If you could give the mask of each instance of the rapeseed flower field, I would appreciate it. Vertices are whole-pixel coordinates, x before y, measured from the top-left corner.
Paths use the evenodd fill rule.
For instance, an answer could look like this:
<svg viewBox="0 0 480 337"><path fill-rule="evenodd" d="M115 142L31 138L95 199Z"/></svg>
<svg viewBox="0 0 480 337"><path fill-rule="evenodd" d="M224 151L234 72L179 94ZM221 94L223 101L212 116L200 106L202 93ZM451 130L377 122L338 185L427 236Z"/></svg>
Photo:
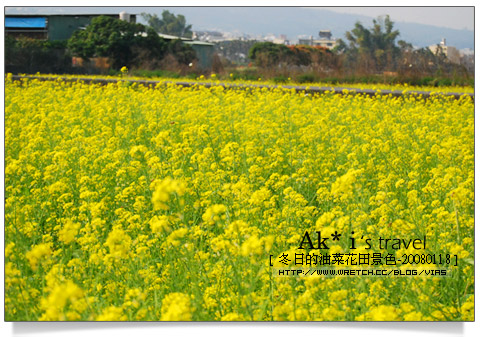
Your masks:
<svg viewBox="0 0 480 337"><path fill-rule="evenodd" d="M193 79L189 77L159 77L153 76L148 78L134 75L128 75L128 80L137 81L155 81L164 83L179 82L177 81L204 84L215 84L222 83L227 86L232 85L263 86L293 86L297 85L307 87L328 87L326 88L343 87L352 90L360 89L361 90L381 90L402 91L406 92L413 91L424 91L433 92L438 94L453 93L474 93L474 88L471 86L421 86L404 84L368 83L340 83L335 85L327 82L306 82L298 83L292 80L280 84L272 80L267 80L260 78L256 80L232 79L233 73L230 77L224 78L220 78L214 73L207 75L201 75ZM123 72L121 69L121 76L109 75L82 75L81 79L106 80L113 80L124 79L129 70L125 67ZM61 78L77 80L80 75L58 74L44 74L38 73L34 75L24 74L20 76L31 77L54 78L58 79Z"/></svg>
<svg viewBox="0 0 480 337"><path fill-rule="evenodd" d="M440 95L425 99L417 96L309 95L281 89L230 90L197 86L186 88L162 84L152 88L124 82L102 86L59 81L12 81L7 77L5 84L5 319L9 321L66 320L268 321L293 320L347 321L360 320L377 321L474 320L474 102L467 95L457 100ZM334 255L364 252L387 253L401 261L407 256L424 256L412 265L397 265L395 270L448 270L448 276L311 276L276 277L272 269L292 264L303 240L305 232L330 238L327 249L309 250ZM378 238L421 239L422 245L378 247ZM436 263L429 263L427 256L435 256ZM339 264L331 266L332 270L344 267Z"/></svg>

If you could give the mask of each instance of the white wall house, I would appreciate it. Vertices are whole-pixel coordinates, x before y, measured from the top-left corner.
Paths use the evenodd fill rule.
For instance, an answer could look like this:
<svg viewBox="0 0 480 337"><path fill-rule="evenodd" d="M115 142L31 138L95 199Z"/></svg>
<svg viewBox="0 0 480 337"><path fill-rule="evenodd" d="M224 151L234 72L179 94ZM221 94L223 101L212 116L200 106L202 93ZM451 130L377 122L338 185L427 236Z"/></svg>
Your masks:
<svg viewBox="0 0 480 337"><path fill-rule="evenodd" d="M439 52L443 53L451 62L459 64L461 60L460 52L455 47L446 45L446 40L444 37L440 43L441 44L429 46L429 48L435 55L438 51Z"/></svg>

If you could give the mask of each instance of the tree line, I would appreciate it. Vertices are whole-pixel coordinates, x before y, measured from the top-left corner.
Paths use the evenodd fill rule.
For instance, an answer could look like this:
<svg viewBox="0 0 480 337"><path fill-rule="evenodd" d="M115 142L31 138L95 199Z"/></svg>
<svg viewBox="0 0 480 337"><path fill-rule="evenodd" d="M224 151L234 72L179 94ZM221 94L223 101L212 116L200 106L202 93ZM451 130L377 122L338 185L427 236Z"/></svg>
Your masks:
<svg viewBox="0 0 480 337"><path fill-rule="evenodd" d="M356 76L379 75L400 76L404 78L437 77L471 78L473 73L473 65L466 62L458 64L452 63L440 49L436 52L432 52L429 48L414 49L411 43L398 39L400 32L394 29L394 24L387 15L373 20L373 25L370 29L357 22L352 30L347 32L344 39L338 39L335 47L331 50L323 48L308 46L290 46L280 45L269 42L256 42L249 51L249 58L255 65L271 75L283 75L294 72L301 67L301 71L306 71L318 77L338 76Z"/></svg>
<svg viewBox="0 0 480 337"><path fill-rule="evenodd" d="M137 23L131 23L107 16L94 17L86 28L76 30L67 41L47 41L24 38L15 39L7 36L5 45L6 71L31 73L40 72L77 72L81 69L71 67L72 56L78 57L86 61L92 58L107 58L111 68L118 70L124 66L129 68L154 69L170 67L176 69L187 66L196 59L196 55L191 46L185 44L179 39L165 39L159 36L159 32L166 32L180 36L186 36L191 35L191 26L187 25L184 17L175 15L166 11L161 19L154 15L143 14L148 22L148 26ZM180 30L182 34L175 34Z"/></svg>
<svg viewBox="0 0 480 337"><path fill-rule="evenodd" d="M331 50L321 47L301 45L283 45L270 42L242 41L227 41L216 43L215 50L218 55L214 59L214 71L235 72L236 65L252 63L256 65L252 78L263 77L273 77L284 78L296 76L306 81L310 81L327 77L349 77L385 74L393 74L404 78L437 77L473 79L473 62L457 64L450 62L442 52L433 53L429 48L414 49L410 43L398 39L400 32L394 28L394 24L387 15L373 20L373 26L368 28L357 22L352 30L347 32L344 39L338 39L335 47ZM147 25L132 23L105 16L94 17L88 27L76 31L68 41L59 42L39 41L24 39L15 40L7 37L5 45L6 71L35 72L74 72L79 70L71 67L71 57L76 56L86 60L96 57L108 58L111 67L117 70L124 66L131 68L152 70L165 68L176 71L183 69L182 73L195 70L189 66L196 58L194 50L179 39L167 40L161 37L158 33L191 38L193 33L184 16L163 11L161 16L145 13L141 14Z"/></svg>
<svg viewBox="0 0 480 337"><path fill-rule="evenodd" d="M146 67L154 69L161 66L161 61L169 54L173 56L178 63L183 64L187 64L193 61L196 57L195 53L191 47L182 43L180 39L166 40L159 36L157 31L154 28L140 24L135 24L105 16L100 16L92 19L91 23L83 30L77 30L68 41L67 46L73 55L86 59L96 56L99 57L108 57L111 61L113 67L118 69L124 66L131 67Z"/></svg>

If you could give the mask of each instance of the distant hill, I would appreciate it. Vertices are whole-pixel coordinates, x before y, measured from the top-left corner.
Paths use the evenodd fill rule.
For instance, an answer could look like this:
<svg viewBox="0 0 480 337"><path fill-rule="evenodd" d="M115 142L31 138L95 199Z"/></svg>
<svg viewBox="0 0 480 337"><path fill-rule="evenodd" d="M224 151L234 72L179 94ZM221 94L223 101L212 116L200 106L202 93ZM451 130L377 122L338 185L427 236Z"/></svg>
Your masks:
<svg viewBox="0 0 480 337"><path fill-rule="evenodd" d="M170 11L184 15L189 23L193 25L193 30L208 29L215 29L225 31L239 31L249 34L264 34L272 33L276 35L285 34L290 40L295 40L298 35L312 35L316 38L319 30L327 29L331 30L334 37L344 38L345 32L351 30L356 22L360 21L366 27L372 26L372 18L365 16L339 13L322 9L313 9L293 7L281 7L265 8L239 7L227 8L223 7L199 8L187 7L183 8L171 8ZM446 38L448 44L460 49L467 48L474 48L474 31L452 29L414 23L395 22L394 28L398 29L401 34L399 38L419 47L427 46L439 43L442 38ZM164 8L155 8L157 13L161 13Z"/></svg>
<svg viewBox="0 0 480 337"><path fill-rule="evenodd" d="M344 38L345 32L351 30L354 26L355 22L359 21L366 27L372 26L372 18L365 16L333 12L326 8L274 7L155 7L151 8L141 7L46 7L40 8L34 7L20 9L6 8L6 14L34 12L43 14L64 13L104 13L118 13L124 10L133 14L144 12L160 15L163 10L168 10L176 14L181 14L185 16L188 23L193 25L193 30L215 30L227 32L240 32L252 35L266 35L270 33L277 35L284 34L291 40L296 40L298 35L312 35L317 38L318 30L330 29L334 37ZM474 48L474 32L467 30L459 30L415 23L395 22L394 28L400 31L400 39L407 41L418 47L423 47L439 43L442 38L446 38L447 44L454 46L459 49Z"/></svg>

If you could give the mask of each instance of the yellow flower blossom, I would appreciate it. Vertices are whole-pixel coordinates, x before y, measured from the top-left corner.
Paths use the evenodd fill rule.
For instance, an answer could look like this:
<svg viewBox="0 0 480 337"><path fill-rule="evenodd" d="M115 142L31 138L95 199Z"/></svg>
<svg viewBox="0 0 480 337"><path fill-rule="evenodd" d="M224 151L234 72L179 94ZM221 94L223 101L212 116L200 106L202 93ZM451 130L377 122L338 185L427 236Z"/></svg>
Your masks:
<svg viewBox="0 0 480 337"><path fill-rule="evenodd" d="M159 181L154 182L155 189L152 197L152 201L155 209L160 210L166 210L169 208L168 203L171 199L172 195L182 196L185 192L186 187L184 182L170 178L169 177Z"/></svg>
<svg viewBox="0 0 480 337"><path fill-rule="evenodd" d="M123 312L122 308L117 307L113 306L109 306L103 310L101 314L97 316L95 320L98 321L123 321L127 320L127 316L123 314Z"/></svg>
<svg viewBox="0 0 480 337"><path fill-rule="evenodd" d="M49 295L41 301L41 307L45 312L40 318L40 320L51 321L66 320L67 318L64 313L66 307L69 302L72 306L76 301L78 301L84 296L84 292L76 284L71 281L67 281L66 283L59 284L55 286ZM76 319L79 319L78 315Z"/></svg>
<svg viewBox="0 0 480 337"><path fill-rule="evenodd" d="M216 204L207 208L205 212L202 216L202 218L205 222L206 223L212 225L221 220L225 220L226 218L225 211L226 213L227 209L225 205L220 204Z"/></svg>
<svg viewBox="0 0 480 337"><path fill-rule="evenodd" d="M189 295L181 293L170 293L162 300L161 317L161 321L188 321L192 320L192 316L193 310L191 306L191 300Z"/></svg>
<svg viewBox="0 0 480 337"><path fill-rule="evenodd" d="M109 249L110 255L114 257L124 258L128 255L130 248L131 243L131 239L129 235L124 232L121 228L114 228L109 234L105 243L105 244Z"/></svg>
<svg viewBox="0 0 480 337"><path fill-rule="evenodd" d="M59 232L59 240L67 244L73 241L78 232L80 228L80 223L75 223L71 220L67 220L66 224L63 227Z"/></svg>
<svg viewBox="0 0 480 337"><path fill-rule="evenodd" d="M52 254L51 245L52 244L40 244L35 246L28 252L25 255L30 264L30 266L34 272L37 268L40 261L41 264L41 261L47 258Z"/></svg>

